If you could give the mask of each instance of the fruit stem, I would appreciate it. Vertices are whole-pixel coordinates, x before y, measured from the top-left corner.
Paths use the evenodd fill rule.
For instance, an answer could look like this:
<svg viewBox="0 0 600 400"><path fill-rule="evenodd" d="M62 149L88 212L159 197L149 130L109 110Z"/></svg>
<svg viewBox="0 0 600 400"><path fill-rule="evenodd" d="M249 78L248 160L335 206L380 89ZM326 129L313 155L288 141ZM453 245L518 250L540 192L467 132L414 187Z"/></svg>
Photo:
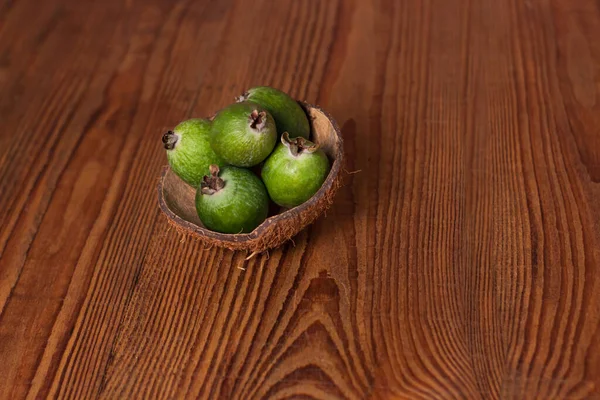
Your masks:
<svg viewBox="0 0 600 400"><path fill-rule="evenodd" d="M162 136L162 141L165 149L170 150L172 150L175 146L179 139L178 135L176 134L172 131L169 131Z"/></svg>
<svg viewBox="0 0 600 400"><path fill-rule="evenodd" d="M250 128L260 131L263 129L266 124L266 112L264 111L259 111L255 109L256 110L253 110L249 117Z"/></svg>
<svg viewBox="0 0 600 400"><path fill-rule="evenodd" d="M291 139L288 132L284 132L281 137L281 141L289 150L292 156L296 157L303 153L312 153L316 151L320 146L302 137L293 138Z"/></svg>
<svg viewBox="0 0 600 400"><path fill-rule="evenodd" d="M217 165L213 164L209 166L210 176L204 176L201 185L201 190L202 194L211 195L217 192L225 187L225 183L223 179L218 176L220 170Z"/></svg>

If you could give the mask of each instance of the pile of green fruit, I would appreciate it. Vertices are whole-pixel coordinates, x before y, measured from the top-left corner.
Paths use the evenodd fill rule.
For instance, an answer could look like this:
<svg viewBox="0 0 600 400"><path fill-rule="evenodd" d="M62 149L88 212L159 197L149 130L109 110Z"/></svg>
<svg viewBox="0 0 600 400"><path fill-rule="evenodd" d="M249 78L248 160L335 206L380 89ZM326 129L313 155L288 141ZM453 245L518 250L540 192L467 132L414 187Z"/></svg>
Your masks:
<svg viewBox="0 0 600 400"><path fill-rule="evenodd" d="M312 197L319 189L327 177L330 167L328 157L310 140L310 126L307 116L298 103L284 92L270 87L263 86L250 89L234 103L218 112L213 119L192 119L182 122L162 137L170 167L182 180L196 189L195 205L199 217L206 228L217 232L234 234L251 232L267 218L271 201L280 206L290 208L300 205ZM260 178L252 171L259 170Z"/></svg>

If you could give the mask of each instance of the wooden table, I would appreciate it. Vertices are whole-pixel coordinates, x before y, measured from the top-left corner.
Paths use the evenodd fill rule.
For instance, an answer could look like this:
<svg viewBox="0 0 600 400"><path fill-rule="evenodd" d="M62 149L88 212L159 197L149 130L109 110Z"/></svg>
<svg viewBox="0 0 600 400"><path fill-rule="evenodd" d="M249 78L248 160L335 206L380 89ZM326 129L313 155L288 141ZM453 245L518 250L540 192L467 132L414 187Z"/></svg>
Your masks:
<svg viewBox="0 0 600 400"><path fill-rule="evenodd" d="M2 0L0 10L0 398L205 398L210 399L361 398L600 398L600 2L592 0L426 0L168 1ZM344 134L348 174L330 212L284 247L245 261L246 254L207 248L173 230L157 206L156 180L166 159L160 135L188 116L209 116L250 86L270 84L327 109L338 121Z"/></svg>

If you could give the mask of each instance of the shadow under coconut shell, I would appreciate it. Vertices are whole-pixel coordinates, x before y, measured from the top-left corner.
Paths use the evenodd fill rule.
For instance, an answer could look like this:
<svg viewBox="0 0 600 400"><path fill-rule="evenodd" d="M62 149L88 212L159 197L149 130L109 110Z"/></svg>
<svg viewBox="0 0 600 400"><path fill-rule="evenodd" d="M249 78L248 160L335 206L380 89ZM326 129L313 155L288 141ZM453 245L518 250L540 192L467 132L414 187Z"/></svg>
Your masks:
<svg viewBox="0 0 600 400"><path fill-rule="evenodd" d="M338 125L326 112L315 106L299 102L307 113L311 126L311 140L319 145L329 158L331 163L329 174L321 187L314 196L304 203L291 209L281 209L275 206L270 211L271 215L252 232L241 234L223 234L206 229L198 217L195 207L195 189L185 183L167 166L163 170L158 187L159 206L170 222L178 231L200 240L209 245L231 249L250 251L254 255L279 246L293 237L318 218L333 203L333 199L340 185L343 173L344 153L342 137Z"/></svg>

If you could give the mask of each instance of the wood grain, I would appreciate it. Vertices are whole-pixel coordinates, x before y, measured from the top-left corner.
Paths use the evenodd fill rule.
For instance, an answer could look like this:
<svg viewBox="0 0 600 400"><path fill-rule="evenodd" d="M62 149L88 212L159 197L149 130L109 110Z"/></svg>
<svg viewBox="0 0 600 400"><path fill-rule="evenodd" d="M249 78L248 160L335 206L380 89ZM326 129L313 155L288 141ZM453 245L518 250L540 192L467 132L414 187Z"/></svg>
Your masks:
<svg viewBox="0 0 600 400"><path fill-rule="evenodd" d="M240 398L390 399L395 398L600 398L600 41L600 4L593 0L455 0L207 1L127 0L110 2L10 0L0 2L0 305L0 398ZM172 231L157 206L156 181L166 160L159 135L186 117L210 115L251 85L270 84L328 110L342 126L349 174L329 213L281 248L246 261L246 253L207 248Z"/></svg>

